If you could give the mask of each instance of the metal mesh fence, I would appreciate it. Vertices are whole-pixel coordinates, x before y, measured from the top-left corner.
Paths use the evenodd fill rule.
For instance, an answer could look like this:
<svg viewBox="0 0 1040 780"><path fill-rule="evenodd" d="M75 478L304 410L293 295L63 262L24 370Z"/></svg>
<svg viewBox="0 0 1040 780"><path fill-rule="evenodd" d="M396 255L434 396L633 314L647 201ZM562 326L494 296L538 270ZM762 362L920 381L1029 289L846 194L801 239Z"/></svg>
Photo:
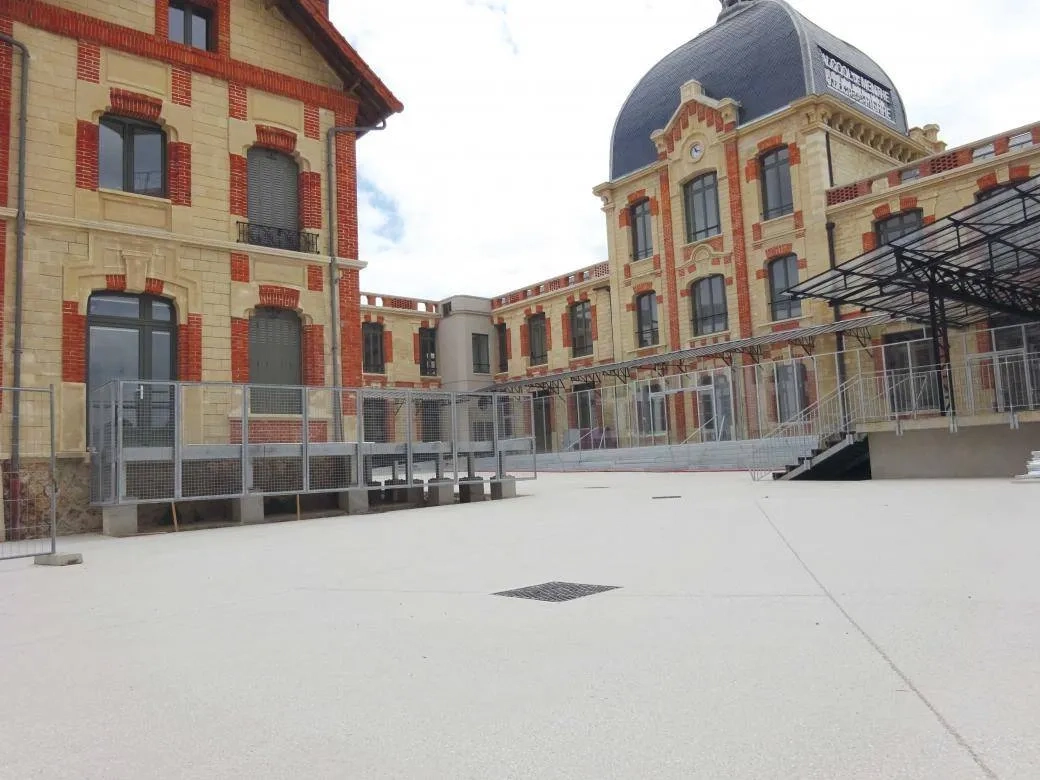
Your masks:
<svg viewBox="0 0 1040 780"><path fill-rule="evenodd" d="M54 433L54 389L0 388L0 407L12 423L2 429L2 500L0 504L0 559L19 558L55 552L55 527L56 497Z"/></svg>
<svg viewBox="0 0 1040 780"><path fill-rule="evenodd" d="M92 391L89 402L89 432L92 457L91 498L96 505L232 498L248 495L281 495L338 492L379 488L395 491L440 479L456 482L462 476L531 478L535 473L530 397L386 389L343 390L330 388L158 382L118 381Z"/></svg>

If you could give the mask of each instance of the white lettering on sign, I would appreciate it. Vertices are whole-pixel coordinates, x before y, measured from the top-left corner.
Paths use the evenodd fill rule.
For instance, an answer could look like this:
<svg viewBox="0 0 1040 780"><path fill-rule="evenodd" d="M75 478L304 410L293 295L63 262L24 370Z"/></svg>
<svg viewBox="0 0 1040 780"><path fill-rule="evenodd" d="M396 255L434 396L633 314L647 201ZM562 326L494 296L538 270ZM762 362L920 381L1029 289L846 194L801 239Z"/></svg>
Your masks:
<svg viewBox="0 0 1040 780"><path fill-rule="evenodd" d="M892 94L890 90L857 71L824 50L820 49L828 88L835 92L844 96L871 112L892 122L893 116Z"/></svg>

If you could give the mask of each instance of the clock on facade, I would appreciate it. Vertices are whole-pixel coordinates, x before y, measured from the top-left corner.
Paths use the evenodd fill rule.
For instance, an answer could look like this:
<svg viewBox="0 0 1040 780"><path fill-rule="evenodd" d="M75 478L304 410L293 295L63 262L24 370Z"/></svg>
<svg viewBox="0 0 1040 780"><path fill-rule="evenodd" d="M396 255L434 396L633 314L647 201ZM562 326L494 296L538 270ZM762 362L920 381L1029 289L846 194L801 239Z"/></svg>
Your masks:
<svg viewBox="0 0 1040 780"><path fill-rule="evenodd" d="M690 155L693 161L698 161L702 158L704 151L704 147L703 143L699 141L695 141L691 146L690 151Z"/></svg>

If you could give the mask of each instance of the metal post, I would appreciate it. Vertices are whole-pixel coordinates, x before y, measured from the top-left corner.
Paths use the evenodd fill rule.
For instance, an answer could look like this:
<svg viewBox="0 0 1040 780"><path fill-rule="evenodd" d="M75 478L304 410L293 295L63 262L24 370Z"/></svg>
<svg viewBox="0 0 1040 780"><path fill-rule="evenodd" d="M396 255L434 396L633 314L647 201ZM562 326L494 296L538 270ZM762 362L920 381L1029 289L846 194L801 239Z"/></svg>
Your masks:
<svg viewBox="0 0 1040 780"><path fill-rule="evenodd" d="M252 486L251 473L251 463L249 455L249 425L250 385L241 385L242 395L241 426L241 468L242 488L241 495L247 495L250 491Z"/></svg>
<svg viewBox="0 0 1040 780"><path fill-rule="evenodd" d="M940 312L934 284L929 284L928 294L929 300L929 320L934 357L941 367L947 365L942 348L942 342L940 334L940 325L945 330L944 323L940 323ZM941 375L937 383L938 403L940 412L944 417L947 412L945 395ZM912 354L910 354L911 376L911 389L914 399L915 415L917 406L916 399L916 394L914 390Z"/></svg>
<svg viewBox="0 0 1040 780"><path fill-rule="evenodd" d="M118 474L117 481L117 488L115 497L116 503L122 504L125 494L126 485L124 444L123 435L123 405L124 381L120 380L117 384L116 415L116 445Z"/></svg>
<svg viewBox="0 0 1040 780"><path fill-rule="evenodd" d="M504 469L502 468L501 455L499 443L499 411L498 404L501 397L497 394L491 395L492 405L492 438L493 456L495 461L496 475L498 479L502 478Z"/></svg>
<svg viewBox="0 0 1040 780"><path fill-rule="evenodd" d="M56 458L56 423L55 400L55 387L52 383L49 387L50 442L50 505L51 555L56 554L56 507L58 491L57 463ZM15 393L21 392L16 387Z"/></svg>
<svg viewBox="0 0 1040 780"><path fill-rule="evenodd" d="M174 483L174 498L178 500L182 498L183 490L183 462L182 458L183 450L182 434L183 386L178 383L173 383L174 407L173 423L174 427L173 449Z"/></svg>
<svg viewBox="0 0 1040 780"><path fill-rule="evenodd" d="M531 450L533 475L537 478L537 450L535 422L534 399L533 395L527 395L531 426L529 429L532 433L531 440ZM616 403L616 394L615 401Z"/></svg>
<svg viewBox="0 0 1040 780"><path fill-rule="evenodd" d="M406 449L405 480L410 490L413 483L413 468L414 446L413 442L414 428L414 407L413 394L411 390L407 390L405 396L405 412L406 424L405 428L406 438Z"/></svg>
<svg viewBox="0 0 1040 780"><path fill-rule="evenodd" d="M300 388L302 407L302 420L301 453L302 457L301 472L301 488L303 492L309 492L310 488L310 473L309 450L310 429L309 426L309 396L306 388Z"/></svg>
<svg viewBox="0 0 1040 780"><path fill-rule="evenodd" d="M455 480L457 483L459 474L458 463L458 439L457 416L457 408L458 398L457 393L452 392L450 395L451 407L451 460Z"/></svg>
<svg viewBox="0 0 1040 780"><path fill-rule="evenodd" d="M364 437L363 422L363 404L362 391L360 389L353 391L355 401L355 428L356 426L355 474L358 488L367 488L363 462L363 441Z"/></svg>

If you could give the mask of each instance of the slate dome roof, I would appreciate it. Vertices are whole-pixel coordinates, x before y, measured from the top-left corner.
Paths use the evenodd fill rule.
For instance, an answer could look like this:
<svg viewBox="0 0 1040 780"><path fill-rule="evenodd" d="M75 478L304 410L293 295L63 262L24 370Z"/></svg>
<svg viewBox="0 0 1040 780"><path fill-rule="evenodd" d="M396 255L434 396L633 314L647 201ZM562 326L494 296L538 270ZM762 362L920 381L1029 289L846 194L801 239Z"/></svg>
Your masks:
<svg viewBox="0 0 1040 780"><path fill-rule="evenodd" d="M806 19L783 0L723 0L723 10L716 24L666 56L641 79L627 99L616 120L612 140L611 181L656 161L658 155L650 137L655 130L663 129L680 104L680 86L693 79L701 83L707 96L717 99L732 98L741 104L739 120L742 125L811 94L831 94L872 118L879 119L904 135L908 129L904 106L891 79L870 57Z"/></svg>

